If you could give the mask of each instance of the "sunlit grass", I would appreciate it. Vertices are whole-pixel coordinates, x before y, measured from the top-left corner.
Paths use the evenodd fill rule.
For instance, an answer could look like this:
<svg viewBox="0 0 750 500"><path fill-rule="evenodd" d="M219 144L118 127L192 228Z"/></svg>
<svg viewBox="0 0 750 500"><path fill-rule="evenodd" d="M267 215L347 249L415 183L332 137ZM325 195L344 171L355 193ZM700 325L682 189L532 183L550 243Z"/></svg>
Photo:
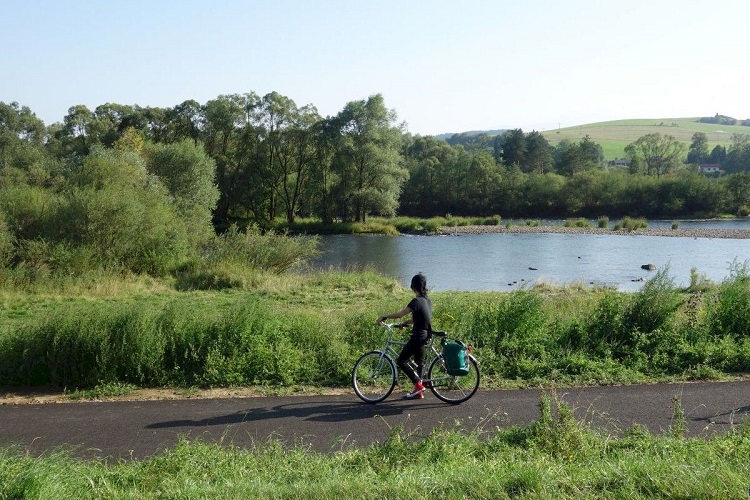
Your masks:
<svg viewBox="0 0 750 500"><path fill-rule="evenodd" d="M724 146L728 149L731 144L732 134L750 135L750 127L736 125L732 126L697 122L698 118L687 118L671 118L620 120L570 126L542 132L543 136L554 146L564 139L577 142L587 135L602 147L606 161L624 157L624 147L646 134L659 133L663 135L670 135L689 146L694 132L702 132L706 134L709 144L709 151L717 145Z"/></svg>

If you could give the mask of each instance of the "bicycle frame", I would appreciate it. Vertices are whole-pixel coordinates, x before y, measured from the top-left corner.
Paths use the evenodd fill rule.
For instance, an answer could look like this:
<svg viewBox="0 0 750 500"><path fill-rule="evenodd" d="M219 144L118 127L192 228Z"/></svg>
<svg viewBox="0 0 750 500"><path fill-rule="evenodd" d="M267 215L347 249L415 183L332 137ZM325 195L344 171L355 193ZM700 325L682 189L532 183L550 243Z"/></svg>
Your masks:
<svg viewBox="0 0 750 500"><path fill-rule="evenodd" d="M436 357L442 357L442 353L435 347L434 337L441 337L440 347L445 341L448 332L440 331L433 331L425 347L425 356L423 362L423 372L417 374L423 381L428 383L434 381L431 379L424 377L424 372L431 364ZM394 331L394 324L383 323L382 326L386 327L389 333L384 346L381 350L381 357L387 354L395 361L401 353L391 346L404 346L407 342L393 339ZM408 360L408 364L413 368L416 374L416 366L412 360ZM466 354L478 364L478 362L471 352ZM443 380L443 377L434 380ZM473 350L470 346L469 351Z"/></svg>
<svg viewBox="0 0 750 500"><path fill-rule="evenodd" d="M383 323L382 325L388 330L389 334L381 351L381 357L387 354L395 361L398 357L400 353L400 350L396 350L391 346L399 346L403 347L408 342L393 339L394 331L394 324ZM445 332L434 332L425 346L425 357L423 363L423 373L416 374L421 378L424 374L424 370L428 367L435 357L438 357L442 354L434 347L434 337L443 335L444 338ZM409 360L408 363L416 372L416 366L413 361ZM427 379L423 379L423 381L428 381Z"/></svg>

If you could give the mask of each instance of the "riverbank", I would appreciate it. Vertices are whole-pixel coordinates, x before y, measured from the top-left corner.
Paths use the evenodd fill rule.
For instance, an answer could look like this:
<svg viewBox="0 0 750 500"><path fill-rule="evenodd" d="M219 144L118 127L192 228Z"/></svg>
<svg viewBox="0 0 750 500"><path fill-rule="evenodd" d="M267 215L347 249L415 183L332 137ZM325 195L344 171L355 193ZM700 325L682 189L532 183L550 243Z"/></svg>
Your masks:
<svg viewBox="0 0 750 500"><path fill-rule="evenodd" d="M625 229L615 230L610 228L588 227L575 227L553 226L548 225L540 226L512 225L508 226L502 225L468 225L464 226L443 227L436 233L445 235L504 233L515 234L537 234L541 233L564 234L643 236L653 236L676 237L738 239L750 239L750 231L739 229L690 229L650 228L629 230Z"/></svg>

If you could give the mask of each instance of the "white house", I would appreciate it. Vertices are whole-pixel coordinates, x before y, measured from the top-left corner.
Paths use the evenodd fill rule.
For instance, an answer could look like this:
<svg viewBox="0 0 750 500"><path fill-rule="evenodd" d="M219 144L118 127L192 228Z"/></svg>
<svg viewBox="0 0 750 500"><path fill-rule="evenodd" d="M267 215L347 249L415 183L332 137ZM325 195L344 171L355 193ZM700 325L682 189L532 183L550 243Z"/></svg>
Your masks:
<svg viewBox="0 0 750 500"><path fill-rule="evenodd" d="M716 163L717 164L711 164L705 163L699 165L698 169L699 173L710 175L720 175L722 172L720 168L720 164Z"/></svg>

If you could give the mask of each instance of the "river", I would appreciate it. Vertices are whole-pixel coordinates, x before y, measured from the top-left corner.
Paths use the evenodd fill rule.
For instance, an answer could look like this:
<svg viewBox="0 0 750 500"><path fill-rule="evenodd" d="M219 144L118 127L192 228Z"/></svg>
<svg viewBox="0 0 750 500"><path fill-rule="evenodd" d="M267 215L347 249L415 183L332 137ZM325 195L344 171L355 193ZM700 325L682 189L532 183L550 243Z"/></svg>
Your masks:
<svg viewBox="0 0 750 500"><path fill-rule="evenodd" d="M750 258L750 239L693 238L633 235L525 234L495 234L428 236L337 235L321 237L322 254L310 263L316 269L333 268L355 270L367 267L397 279L407 287L412 275L420 271L427 275L430 289L437 291L510 291L540 283L610 286L622 291L638 291L655 272L641 269L643 264L654 264L657 269L668 268L668 273L678 287L690 284L691 270L714 282L720 282L728 277L734 265L744 265ZM680 221L680 228L700 227L705 228L750 229L750 221L744 219L728 221ZM649 221L649 228L669 227L672 221Z"/></svg>

